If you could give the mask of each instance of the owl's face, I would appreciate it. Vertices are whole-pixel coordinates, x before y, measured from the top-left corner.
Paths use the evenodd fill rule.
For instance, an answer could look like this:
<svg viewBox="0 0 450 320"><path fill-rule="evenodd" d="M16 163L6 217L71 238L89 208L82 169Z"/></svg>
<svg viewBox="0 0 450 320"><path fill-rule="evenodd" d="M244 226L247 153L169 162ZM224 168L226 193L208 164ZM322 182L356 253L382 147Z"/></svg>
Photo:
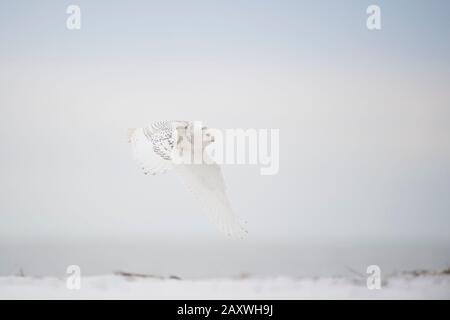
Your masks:
<svg viewBox="0 0 450 320"><path fill-rule="evenodd" d="M190 124L185 126L181 126L177 128L177 145L180 147L184 147L186 148L191 147L194 142L194 129ZM212 129L205 127L201 127L201 138L202 140L198 146L204 148L215 141L214 133L214 129Z"/></svg>
<svg viewBox="0 0 450 320"><path fill-rule="evenodd" d="M206 146L215 141L214 134L213 130L206 127L203 127L202 130L202 138L204 146Z"/></svg>

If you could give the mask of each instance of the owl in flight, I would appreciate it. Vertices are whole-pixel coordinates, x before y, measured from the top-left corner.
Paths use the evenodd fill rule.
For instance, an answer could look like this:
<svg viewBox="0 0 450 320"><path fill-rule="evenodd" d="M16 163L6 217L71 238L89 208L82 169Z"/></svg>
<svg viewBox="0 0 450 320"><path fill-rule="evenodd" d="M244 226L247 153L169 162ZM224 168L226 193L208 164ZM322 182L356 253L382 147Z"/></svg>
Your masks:
<svg viewBox="0 0 450 320"><path fill-rule="evenodd" d="M212 160L204 150L209 144L214 143L214 130L204 127L198 128L193 121L158 121L146 127L129 129L128 137L132 147L133 156L145 174L156 175L173 169L196 198L204 211L212 222L224 233L231 238L243 239L247 232L243 227L239 218L234 214L226 193L226 189L220 166Z"/></svg>

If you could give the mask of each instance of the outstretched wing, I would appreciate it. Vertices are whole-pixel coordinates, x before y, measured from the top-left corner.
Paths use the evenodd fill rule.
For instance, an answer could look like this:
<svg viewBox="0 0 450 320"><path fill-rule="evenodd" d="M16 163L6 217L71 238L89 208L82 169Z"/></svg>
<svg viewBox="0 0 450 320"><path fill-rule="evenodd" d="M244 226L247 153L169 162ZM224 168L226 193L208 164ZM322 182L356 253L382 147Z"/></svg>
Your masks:
<svg viewBox="0 0 450 320"><path fill-rule="evenodd" d="M175 137L176 133L170 126L170 124L155 123L151 127L139 128L129 131L129 140L132 146L133 156L143 170L145 174L150 174L154 175L159 173L163 173L172 168L172 164L170 156L174 147Z"/></svg>
<svg viewBox="0 0 450 320"><path fill-rule="evenodd" d="M226 189L223 177L219 165L215 164L194 164L186 165L182 164L173 166L187 187L195 196L201 204L203 209L213 223L224 233L233 238L243 238L248 233L243 227L240 221L233 212L226 194Z"/></svg>
<svg viewBox="0 0 450 320"><path fill-rule="evenodd" d="M149 127L144 128L143 131L146 136L152 143L153 147L153 151L158 155L165 160L172 160L172 154L175 146L176 138L176 130L169 121L159 121L154 123Z"/></svg>

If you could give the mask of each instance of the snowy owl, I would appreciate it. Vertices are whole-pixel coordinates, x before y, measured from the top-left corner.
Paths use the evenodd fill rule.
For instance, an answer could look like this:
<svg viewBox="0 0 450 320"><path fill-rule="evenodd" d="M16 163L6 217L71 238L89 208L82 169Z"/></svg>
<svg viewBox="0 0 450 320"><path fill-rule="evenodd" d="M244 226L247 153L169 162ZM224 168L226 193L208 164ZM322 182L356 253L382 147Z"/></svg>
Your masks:
<svg viewBox="0 0 450 320"><path fill-rule="evenodd" d="M129 129L128 137L131 144L134 158L139 164L145 174L160 174L172 169L179 175L186 186L193 194L211 221L224 233L232 238L244 238L247 232L243 227L239 218L234 214L226 193L226 189L220 166L216 163L204 152L206 147L214 141L214 130L204 127L197 128L196 122L186 121L160 121L143 128ZM201 162L191 161L198 153L201 157Z"/></svg>

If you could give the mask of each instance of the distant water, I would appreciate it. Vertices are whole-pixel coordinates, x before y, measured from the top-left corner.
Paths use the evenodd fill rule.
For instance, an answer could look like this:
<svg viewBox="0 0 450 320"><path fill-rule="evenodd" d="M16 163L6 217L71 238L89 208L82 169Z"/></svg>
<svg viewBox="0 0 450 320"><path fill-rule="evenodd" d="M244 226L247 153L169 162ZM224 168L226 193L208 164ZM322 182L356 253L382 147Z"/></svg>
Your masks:
<svg viewBox="0 0 450 320"><path fill-rule="evenodd" d="M100 239L69 239L39 240L24 242L0 242L0 276L7 276L21 273L31 276L63 276L68 265L76 264L80 266L84 275L92 275L109 274L116 271L124 271L165 276L174 275L184 278L228 277L246 274L256 276L346 276L358 274L365 274L367 266L377 264L385 275L398 271L413 270L442 270L450 266L450 245L435 243L416 243L409 241L365 241L330 241L319 244L315 241L305 240L298 244L290 244L249 241L214 241L176 240L170 242L161 240L141 239L127 242L104 238Z"/></svg>

